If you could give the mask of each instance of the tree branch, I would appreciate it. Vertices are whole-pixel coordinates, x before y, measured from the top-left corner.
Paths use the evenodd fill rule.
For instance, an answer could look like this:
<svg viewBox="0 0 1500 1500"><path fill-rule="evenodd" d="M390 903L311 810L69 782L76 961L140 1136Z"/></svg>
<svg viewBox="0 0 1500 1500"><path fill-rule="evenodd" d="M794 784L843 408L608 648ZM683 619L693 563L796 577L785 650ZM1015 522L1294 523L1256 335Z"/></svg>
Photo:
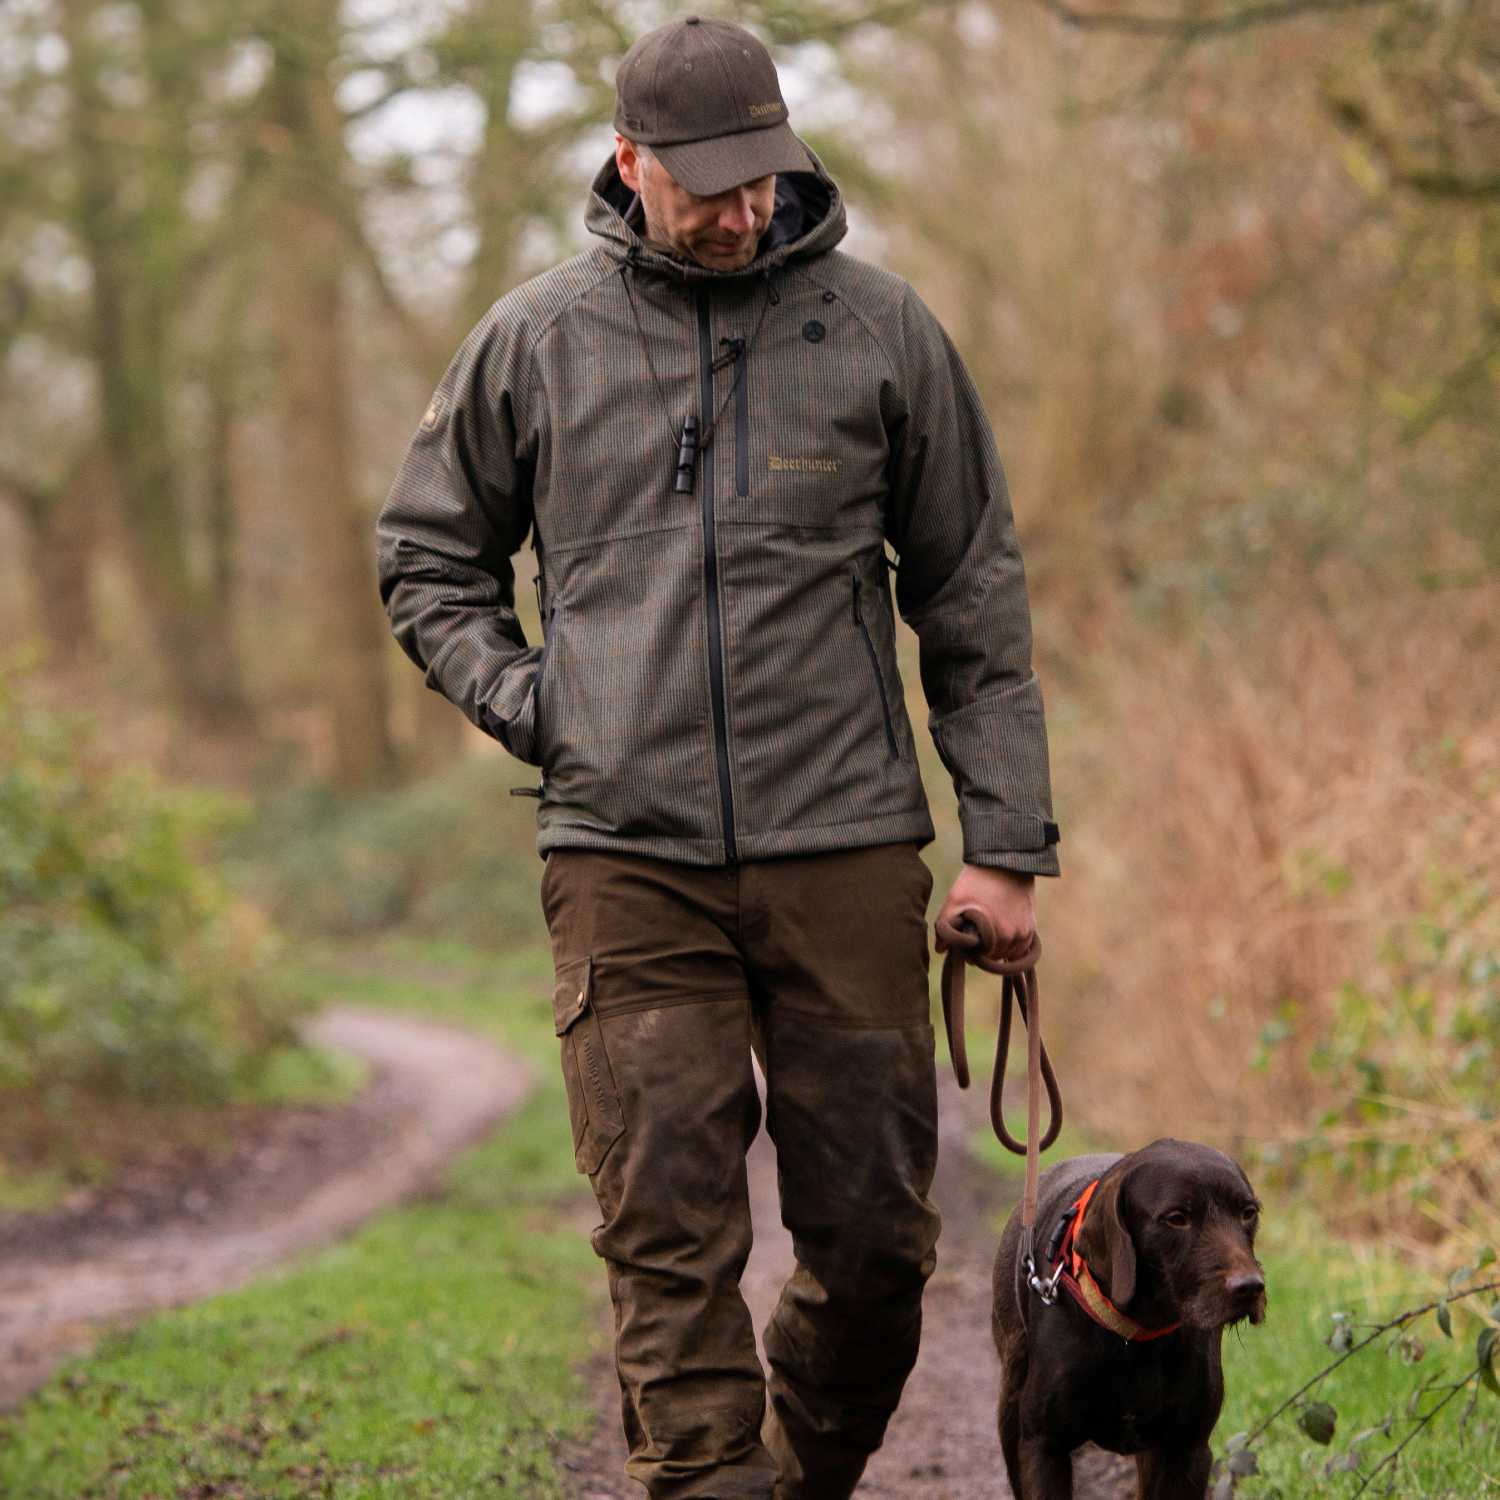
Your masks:
<svg viewBox="0 0 1500 1500"><path fill-rule="evenodd" d="M1363 1493L1382 1470L1388 1467L1393 1469L1403 1450L1423 1431L1451 1400L1480 1377L1477 1368L1450 1388L1447 1394L1433 1406L1431 1410L1415 1421L1411 1431L1397 1444L1384 1455L1353 1492L1351 1500Z"/></svg>
<svg viewBox="0 0 1500 1500"><path fill-rule="evenodd" d="M1386 1333L1401 1327L1447 1302L1457 1301L1489 1291L1500 1289L1500 1278L1438 1298L1402 1313L1384 1323L1375 1326L1371 1332L1314 1375L1250 1432L1246 1440L1246 1447L1254 1443L1270 1426L1281 1415L1305 1394L1349 1359Z"/></svg>
<svg viewBox="0 0 1500 1500"><path fill-rule="evenodd" d="M1282 22L1304 14L1359 9L1374 9L1396 4L1401 0L1274 0L1270 3L1248 5L1243 8L1218 15L1201 17L1153 16L1125 12L1095 13L1078 10L1064 0L1036 0L1043 8L1067 24L1079 29L1123 32L1136 35L1177 37L1195 41L1213 35L1220 35Z"/></svg>

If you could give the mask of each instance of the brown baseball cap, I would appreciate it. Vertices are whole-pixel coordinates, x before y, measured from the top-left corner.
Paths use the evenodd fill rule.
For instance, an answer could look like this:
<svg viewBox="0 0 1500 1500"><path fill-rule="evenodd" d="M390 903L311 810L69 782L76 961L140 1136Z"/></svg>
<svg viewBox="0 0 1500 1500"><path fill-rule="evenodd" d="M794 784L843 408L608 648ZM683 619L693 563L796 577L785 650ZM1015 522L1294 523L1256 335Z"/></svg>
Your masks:
<svg viewBox="0 0 1500 1500"><path fill-rule="evenodd" d="M617 71L615 128L620 135L651 147L674 179L690 193L708 197L773 173L815 170L806 148L790 128L776 70L767 48L749 31L733 23L691 15L644 34L629 48Z"/></svg>

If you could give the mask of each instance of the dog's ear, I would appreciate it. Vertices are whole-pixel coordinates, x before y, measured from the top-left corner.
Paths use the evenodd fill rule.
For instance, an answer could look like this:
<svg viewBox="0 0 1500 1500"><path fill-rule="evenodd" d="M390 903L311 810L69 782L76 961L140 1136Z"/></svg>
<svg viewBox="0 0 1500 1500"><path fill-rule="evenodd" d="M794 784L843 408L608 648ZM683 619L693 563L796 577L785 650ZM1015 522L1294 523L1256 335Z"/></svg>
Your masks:
<svg viewBox="0 0 1500 1500"><path fill-rule="evenodd" d="M1136 1282L1136 1251L1131 1235L1121 1215L1120 1200L1126 1173L1118 1173L1106 1176L1095 1191L1087 1206L1082 1230L1077 1242L1077 1249L1094 1274L1107 1280L1110 1298L1117 1307L1124 1308L1134 1295Z"/></svg>

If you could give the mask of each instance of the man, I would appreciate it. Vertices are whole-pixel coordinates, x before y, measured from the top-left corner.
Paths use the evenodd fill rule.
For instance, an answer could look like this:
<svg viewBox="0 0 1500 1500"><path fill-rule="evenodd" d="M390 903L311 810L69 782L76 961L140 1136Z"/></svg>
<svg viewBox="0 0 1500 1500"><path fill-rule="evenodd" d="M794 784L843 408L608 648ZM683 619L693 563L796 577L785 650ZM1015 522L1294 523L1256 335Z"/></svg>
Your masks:
<svg viewBox="0 0 1500 1500"><path fill-rule="evenodd" d="M838 186L790 128L772 58L748 31L690 16L637 40L617 74L616 150L596 176L585 219L597 245L501 297L469 335L439 385L378 519L380 586L398 640L434 687L541 774L537 845L556 972L555 1004L578 1168L589 1175L603 1216L592 1242L608 1268L630 1472L656 1500L833 1500L850 1494L883 1432L917 1352L922 1289L934 1266L936 1098L925 920L932 880L917 851L934 837L897 669L891 594L919 636L930 728L958 795L965 861L944 906L988 909L1005 955L1022 952L1034 931L1032 876L1057 873L1042 700L1031 668L1028 601L1001 464L978 395L945 332L903 279L838 252L846 217ZM743 1156L760 1123L751 1047L765 1071L767 1116L798 1265L765 1332L766 1381L738 1283L751 1243ZM512 557L529 535L537 556L545 643L528 646L514 610Z"/></svg>

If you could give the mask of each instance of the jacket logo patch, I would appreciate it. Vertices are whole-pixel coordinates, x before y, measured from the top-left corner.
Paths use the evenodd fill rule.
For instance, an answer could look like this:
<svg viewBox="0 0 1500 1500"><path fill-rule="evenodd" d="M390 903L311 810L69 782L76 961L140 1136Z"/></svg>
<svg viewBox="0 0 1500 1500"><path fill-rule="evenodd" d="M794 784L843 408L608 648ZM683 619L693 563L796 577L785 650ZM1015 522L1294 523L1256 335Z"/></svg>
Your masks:
<svg viewBox="0 0 1500 1500"><path fill-rule="evenodd" d="M759 104L752 104L748 106L748 111L752 117L760 117L783 111L785 106L781 101Z"/></svg>
<svg viewBox="0 0 1500 1500"><path fill-rule="evenodd" d="M770 470L780 472L802 472L835 473L840 471L841 460L809 457L788 457L779 455L773 451L768 455L768 466Z"/></svg>
<svg viewBox="0 0 1500 1500"><path fill-rule="evenodd" d="M423 431L430 432L434 430L440 420L446 405L445 397L441 393L437 393L433 397L430 404L421 420L420 426Z"/></svg>

